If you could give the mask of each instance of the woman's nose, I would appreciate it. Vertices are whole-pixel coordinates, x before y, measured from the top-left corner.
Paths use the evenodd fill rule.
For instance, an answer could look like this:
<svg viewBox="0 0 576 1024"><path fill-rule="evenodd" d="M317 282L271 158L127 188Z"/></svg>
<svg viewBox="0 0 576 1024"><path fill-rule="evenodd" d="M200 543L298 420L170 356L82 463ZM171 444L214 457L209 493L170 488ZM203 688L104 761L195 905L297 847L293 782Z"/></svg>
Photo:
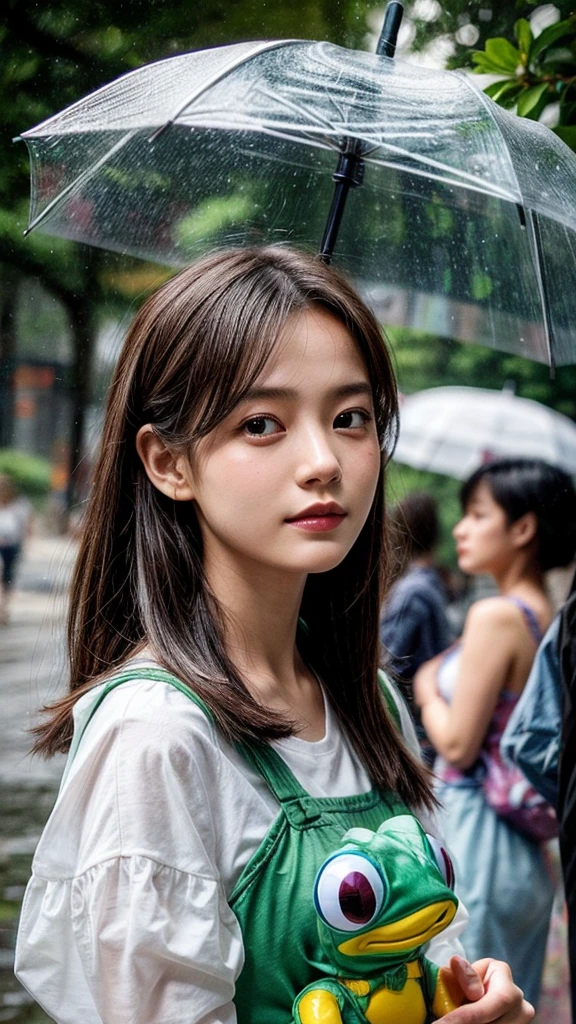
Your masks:
<svg viewBox="0 0 576 1024"><path fill-rule="evenodd" d="M316 483L325 484L340 481L342 474L342 468L336 453L325 434L319 431L310 431L301 441L301 457L297 477L297 481L301 487Z"/></svg>
<svg viewBox="0 0 576 1024"><path fill-rule="evenodd" d="M462 519L455 525L452 531L452 535L457 541L459 537L462 537L465 530L464 520Z"/></svg>

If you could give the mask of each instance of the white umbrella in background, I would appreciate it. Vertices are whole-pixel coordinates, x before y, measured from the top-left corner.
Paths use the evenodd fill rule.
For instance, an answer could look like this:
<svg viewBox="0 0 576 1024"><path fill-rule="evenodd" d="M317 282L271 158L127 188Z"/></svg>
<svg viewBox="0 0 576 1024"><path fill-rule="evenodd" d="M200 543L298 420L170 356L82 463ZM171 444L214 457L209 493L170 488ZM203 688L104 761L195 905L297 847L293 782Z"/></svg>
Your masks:
<svg viewBox="0 0 576 1024"><path fill-rule="evenodd" d="M468 387L440 387L422 391L404 398L401 407L400 433L394 459L413 467L464 479L481 464L494 458L505 456L538 457L560 467L571 474L576 474L576 424L567 417L535 401L517 397L509 390L498 391Z"/></svg>

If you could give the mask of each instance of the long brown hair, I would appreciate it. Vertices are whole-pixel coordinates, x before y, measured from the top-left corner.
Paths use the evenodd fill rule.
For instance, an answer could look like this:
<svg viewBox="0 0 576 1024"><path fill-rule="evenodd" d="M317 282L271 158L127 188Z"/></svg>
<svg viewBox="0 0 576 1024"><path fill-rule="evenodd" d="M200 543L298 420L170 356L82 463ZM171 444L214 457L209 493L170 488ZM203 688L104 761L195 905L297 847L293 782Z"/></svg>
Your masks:
<svg viewBox="0 0 576 1024"><path fill-rule="evenodd" d="M335 712L375 784L394 790L413 805L432 805L427 775L400 741L381 699L377 678L379 609L387 570L384 537L384 469L397 433L397 392L393 370L377 321L347 282L316 258L284 247L225 250L207 255L170 280L143 304L129 330L110 390L104 430L72 586L68 634L71 693L48 709L51 717L38 728L35 750L45 755L69 749L73 729L72 708L79 696L147 643L160 663L200 695L228 740L268 740L292 734L293 724L255 701L226 651L219 610L203 575L201 534L192 502L172 502L152 485L137 454L134 437L143 424L150 423L167 446L187 454L235 408L260 375L289 316L313 305L326 310L346 326L362 354L373 389L376 422L382 450L382 475L368 519L351 551L334 570L308 576L300 614L308 629L297 638L304 656L320 674Z"/></svg>

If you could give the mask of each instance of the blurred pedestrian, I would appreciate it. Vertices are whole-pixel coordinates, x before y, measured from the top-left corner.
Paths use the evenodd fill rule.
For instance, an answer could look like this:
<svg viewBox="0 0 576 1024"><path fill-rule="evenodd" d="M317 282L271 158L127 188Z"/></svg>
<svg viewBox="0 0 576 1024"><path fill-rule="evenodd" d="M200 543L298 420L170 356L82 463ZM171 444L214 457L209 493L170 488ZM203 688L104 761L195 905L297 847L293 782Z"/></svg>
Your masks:
<svg viewBox="0 0 576 1024"><path fill-rule="evenodd" d="M480 468L462 488L463 518L454 529L460 568L467 573L492 575L500 594L475 603L468 614L461 643L421 668L415 680L415 694L427 733L440 755L436 765L447 840L457 860L460 893L470 911L470 922L463 943L472 960L491 949L512 964L515 978L533 1003L538 999L555 884L547 872L541 844L529 837L528 808L521 807L512 824L514 794L508 793L508 807L494 811L494 751L525 684L539 643L553 616L542 574L554 567L569 564L576 549L576 494L568 475L538 459L502 459ZM542 815L551 810L543 803Z"/></svg>
<svg viewBox="0 0 576 1024"><path fill-rule="evenodd" d="M447 613L447 589L435 561L435 553L439 537L439 526L436 500L426 492L416 491L405 496L391 511L392 537L399 575L389 593L384 605L380 629L381 641L387 653L387 666L401 685L405 696L414 710L412 683L419 666L447 649L452 639ZM433 760L434 752L417 720L417 728L426 760Z"/></svg>
<svg viewBox="0 0 576 1024"><path fill-rule="evenodd" d="M9 619L9 606L13 590L17 565L30 524L31 510L29 502L20 495L12 479L4 474L0 474L0 625L6 625Z"/></svg>

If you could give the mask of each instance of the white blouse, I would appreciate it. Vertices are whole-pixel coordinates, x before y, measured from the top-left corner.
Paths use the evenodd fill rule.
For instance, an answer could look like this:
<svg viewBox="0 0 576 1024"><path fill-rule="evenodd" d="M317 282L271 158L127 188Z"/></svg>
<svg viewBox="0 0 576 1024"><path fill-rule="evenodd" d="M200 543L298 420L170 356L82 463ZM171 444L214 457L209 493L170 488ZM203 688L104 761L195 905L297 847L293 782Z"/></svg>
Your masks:
<svg viewBox="0 0 576 1024"><path fill-rule="evenodd" d="M88 725L73 761L67 767L58 799L38 845L23 905L16 950L16 972L20 981L57 1024L235 1024L234 989L244 962L240 927L227 901L239 876L278 814L278 804L263 780L219 734L197 705L167 683L147 680L126 681L108 695ZM327 701L325 738L313 743L293 736L273 744L303 787L313 796L350 796L370 790L370 781L352 751ZM463 907L447 930L432 942L427 954L440 965L462 949L457 937L467 921ZM76 702L75 731L81 730L102 687L96 688ZM417 743L407 709L400 708L405 739L415 751ZM439 834L434 822L420 815L425 830Z"/></svg>

